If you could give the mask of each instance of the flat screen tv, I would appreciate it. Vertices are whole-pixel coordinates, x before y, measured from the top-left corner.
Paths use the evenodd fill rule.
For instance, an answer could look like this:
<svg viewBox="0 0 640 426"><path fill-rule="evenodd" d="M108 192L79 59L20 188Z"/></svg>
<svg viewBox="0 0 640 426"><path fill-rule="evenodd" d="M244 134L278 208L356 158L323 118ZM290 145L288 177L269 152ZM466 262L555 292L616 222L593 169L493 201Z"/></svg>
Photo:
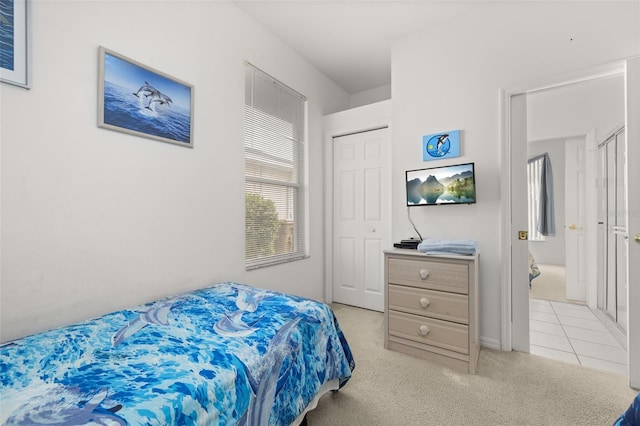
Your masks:
<svg viewBox="0 0 640 426"><path fill-rule="evenodd" d="M407 206L419 206L453 204L472 204L476 202L474 163L461 164L406 171L406 194Z"/></svg>

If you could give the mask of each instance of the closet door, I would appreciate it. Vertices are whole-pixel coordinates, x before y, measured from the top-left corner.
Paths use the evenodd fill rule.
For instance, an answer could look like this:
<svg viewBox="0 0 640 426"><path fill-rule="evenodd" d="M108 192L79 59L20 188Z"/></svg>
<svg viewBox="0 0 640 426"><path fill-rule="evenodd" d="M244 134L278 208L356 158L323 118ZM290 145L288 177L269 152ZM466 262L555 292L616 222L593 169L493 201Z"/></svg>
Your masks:
<svg viewBox="0 0 640 426"><path fill-rule="evenodd" d="M603 296L601 308L626 332L627 328L627 276L626 272L627 262L628 238L626 208L625 155L625 132L622 130L613 136L601 147L603 158L603 175L602 198L604 202L603 213L604 248L603 246L604 270Z"/></svg>
<svg viewBox="0 0 640 426"><path fill-rule="evenodd" d="M388 127L334 138L333 183L333 301L341 303L378 311L384 311L384 274L383 251L389 244L385 237L390 234L389 230L391 222L388 216L391 195L389 173L387 160L390 144L390 132Z"/></svg>
<svg viewBox="0 0 640 426"><path fill-rule="evenodd" d="M615 264L616 271L615 292L615 319L618 324L626 333L627 329L627 276L626 272L627 264L628 239L627 216L624 212L626 212L627 206L626 194L627 190L625 179L625 159L626 155L625 142L625 132L623 131L616 136L616 150L617 154L616 159L616 209L614 233L616 237L615 240L616 247L615 248L616 255Z"/></svg>
<svg viewBox="0 0 640 426"><path fill-rule="evenodd" d="M616 275L617 271L616 262L616 236L612 229L616 223L615 217L616 205L616 146L615 142L608 142L605 148L606 152L605 185L604 187L606 203L605 216L606 246L605 250L606 254L605 304L604 309L615 321L616 313Z"/></svg>

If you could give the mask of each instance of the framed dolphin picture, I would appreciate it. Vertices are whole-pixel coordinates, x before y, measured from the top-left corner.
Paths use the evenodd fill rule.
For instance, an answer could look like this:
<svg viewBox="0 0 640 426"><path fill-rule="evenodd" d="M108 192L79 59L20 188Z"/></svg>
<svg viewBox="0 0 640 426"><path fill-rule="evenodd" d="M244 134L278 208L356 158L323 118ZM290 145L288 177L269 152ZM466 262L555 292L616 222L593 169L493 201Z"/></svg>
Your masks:
<svg viewBox="0 0 640 426"><path fill-rule="evenodd" d="M460 130L452 130L450 131L442 132L423 136L422 141L422 149L423 161L437 160L447 158L460 157Z"/></svg>
<svg viewBox="0 0 640 426"><path fill-rule="evenodd" d="M0 0L0 81L29 89L30 80L29 55L29 21L28 4L27 0Z"/></svg>
<svg viewBox="0 0 640 426"><path fill-rule="evenodd" d="M193 147L193 120L194 90L192 85L100 46L99 54L98 126L104 128L187 147Z"/></svg>

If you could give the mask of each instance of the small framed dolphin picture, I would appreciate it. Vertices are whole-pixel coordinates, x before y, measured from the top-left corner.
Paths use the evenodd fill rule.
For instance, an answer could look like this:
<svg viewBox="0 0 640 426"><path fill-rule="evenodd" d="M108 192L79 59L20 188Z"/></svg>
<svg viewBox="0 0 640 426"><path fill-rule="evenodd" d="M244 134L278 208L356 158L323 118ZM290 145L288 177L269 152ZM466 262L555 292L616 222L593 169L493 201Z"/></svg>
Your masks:
<svg viewBox="0 0 640 426"><path fill-rule="evenodd" d="M186 147L193 148L193 121L194 89L192 85L100 46L99 54L98 126L104 128Z"/></svg>
<svg viewBox="0 0 640 426"><path fill-rule="evenodd" d="M447 158L460 157L460 130L454 130L422 136L422 149L423 161L437 160Z"/></svg>
<svg viewBox="0 0 640 426"><path fill-rule="evenodd" d="M0 0L0 81L25 88L30 89L30 34L29 5L27 0Z"/></svg>

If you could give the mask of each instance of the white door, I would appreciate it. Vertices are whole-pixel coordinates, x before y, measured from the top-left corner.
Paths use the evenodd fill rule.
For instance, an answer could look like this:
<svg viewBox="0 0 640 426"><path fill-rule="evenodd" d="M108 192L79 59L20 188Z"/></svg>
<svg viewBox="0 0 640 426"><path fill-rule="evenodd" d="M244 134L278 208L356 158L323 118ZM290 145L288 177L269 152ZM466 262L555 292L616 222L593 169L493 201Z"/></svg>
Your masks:
<svg viewBox="0 0 640 426"><path fill-rule="evenodd" d="M386 241L387 227L391 225L388 213L390 202L390 178L388 170L389 130L386 128L333 138L333 144L333 300L336 302L379 311L384 311L384 277L383 250L390 244Z"/></svg>
<svg viewBox="0 0 640 426"><path fill-rule="evenodd" d="M586 142L585 138L566 139L565 147L565 242L566 292L566 298L570 300L585 301L587 292L587 256L585 208L585 154Z"/></svg>
<svg viewBox="0 0 640 426"><path fill-rule="evenodd" d="M629 376L629 384L635 388L640 388L640 192L637 187L640 180L640 56L626 62L625 83L626 116L625 120L626 140L626 166L627 208L625 209L629 236L631 240L627 245L628 262L627 275L627 337Z"/></svg>
<svg viewBox="0 0 640 426"><path fill-rule="evenodd" d="M627 278L626 274L627 264L628 241L627 222L627 214L621 214L619 213L615 215L615 226L612 226L612 231L615 236L615 246L616 258L615 267L616 271L615 292L615 299L608 302L613 306L615 314L614 319L625 332L627 331ZM616 138L617 154L616 159L617 163L616 168L616 184L615 188L616 196L616 212L625 212L626 208L626 198L627 190L625 180L626 142L625 133L623 130Z"/></svg>
<svg viewBox="0 0 640 426"><path fill-rule="evenodd" d="M615 133L601 145L599 149L602 157L602 178L601 197L603 202L602 225L603 238L602 257L603 278L602 283L601 297L598 307L607 312L614 321L626 332L627 311L626 307L627 287L627 260L628 242L626 204L626 197L627 191L625 179L625 163L626 153L625 133L623 129Z"/></svg>
<svg viewBox="0 0 640 426"><path fill-rule="evenodd" d="M526 233L521 239L519 231L528 231L527 180L527 94L520 94L511 97L511 126L510 130L511 170L511 227L512 235L510 235L511 263L511 317L512 322L511 337L511 345L514 350L528 353L530 349L529 336L529 292L528 269L528 243Z"/></svg>

